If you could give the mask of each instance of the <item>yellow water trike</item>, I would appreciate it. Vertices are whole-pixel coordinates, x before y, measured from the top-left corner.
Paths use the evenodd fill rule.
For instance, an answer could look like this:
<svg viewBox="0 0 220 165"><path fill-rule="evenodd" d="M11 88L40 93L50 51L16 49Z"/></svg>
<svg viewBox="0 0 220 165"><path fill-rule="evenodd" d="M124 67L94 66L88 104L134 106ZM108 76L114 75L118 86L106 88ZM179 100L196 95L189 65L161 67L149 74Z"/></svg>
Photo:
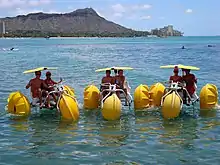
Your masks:
<svg viewBox="0 0 220 165"><path fill-rule="evenodd" d="M194 106L196 102L200 102L200 110L209 110L215 108L218 104L218 91L217 87L213 84L207 84L202 88L200 92L200 96L197 96L196 91L191 97L186 89L186 84L182 83L168 82L170 83L164 82L166 83L159 83L153 84L150 88L146 85L140 84L136 89L134 95L134 106L136 110L149 109L147 108L157 107L161 107L161 112L163 116L163 117L168 119L178 117L185 103L188 106L192 105L193 106ZM172 69L177 66L179 69L200 70L200 68L193 66L179 64L177 65L169 65L159 67L161 68L172 68ZM195 83L195 87L197 90L197 87Z"/></svg>
<svg viewBox="0 0 220 165"><path fill-rule="evenodd" d="M131 88L130 87L127 80L124 81L124 89L122 89L121 90L117 84L109 84L111 83L100 84L100 89L98 89L95 85L91 85L87 86L84 90L84 108L87 109L96 109L100 107L102 114L103 117L107 120L116 120L120 118L122 106L127 106L131 107L131 104L133 99L130 93ZM108 68L104 68L96 70L95 72L102 72L108 70L113 70L116 74L118 70L131 70L134 68L128 67L110 67ZM126 89L126 93L125 90L123 90Z"/></svg>
<svg viewBox="0 0 220 165"><path fill-rule="evenodd" d="M60 112L63 119L77 121L79 117L79 110L77 101L74 93L74 89L66 85L65 84L64 86L62 82L60 83L49 87L47 87L51 89L52 86L53 90L49 91L46 96L42 98L43 106L44 107L40 109L41 114L42 113L46 111L55 111L53 110ZM28 98L23 94L19 91L17 91L11 93L8 98L8 102L7 109L8 113L21 116L28 116L31 112L31 108L37 107L38 108L40 107L39 103L39 99L33 98L32 96L31 100L32 99L31 103L30 103ZM55 70L58 68L52 67L41 67L33 69L22 72L25 74L33 73L37 71L50 70ZM48 96L51 100L52 98L51 94L53 94L57 97L56 102L50 101L52 108L47 108L46 103Z"/></svg>

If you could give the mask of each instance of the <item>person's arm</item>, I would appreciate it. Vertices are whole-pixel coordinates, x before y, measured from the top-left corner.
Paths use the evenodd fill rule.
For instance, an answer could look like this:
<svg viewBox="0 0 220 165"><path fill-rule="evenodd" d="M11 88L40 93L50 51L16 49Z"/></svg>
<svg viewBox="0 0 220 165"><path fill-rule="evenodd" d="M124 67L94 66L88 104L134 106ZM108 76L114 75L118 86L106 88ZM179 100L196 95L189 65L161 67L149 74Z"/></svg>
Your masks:
<svg viewBox="0 0 220 165"><path fill-rule="evenodd" d="M56 82L52 80L51 80L53 84L57 84L61 82L60 80L60 82Z"/></svg>
<svg viewBox="0 0 220 165"><path fill-rule="evenodd" d="M121 83L123 90L125 86L125 82L126 80L124 75L123 79L122 84Z"/></svg>
<svg viewBox="0 0 220 165"><path fill-rule="evenodd" d="M169 81L170 84L172 81L172 76L170 76Z"/></svg>
<svg viewBox="0 0 220 165"><path fill-rule="evenodd" d="M104 82L104 78L105 80L104 76L101 81L101 84L105 83Z"/></svg>
<svg viewBox="0 0 220 165"><path fill-rule="evenodd" d="M31 86L31 79L26 86L26 90L27 89Z"/></svg>
<svg viewBox="0 0 220 165"><path fill-rule="evenodd" d="M102 91L103 90L103 86L102 85L104 82L104 76L101 81L100 89L98 90Z"/></svg>
<svg viewBox="0 0 220 165"><path fill-rule="evenodd" d="M56 82L51 79L52 83L54 84L58 84L62 82L62 78L61 77L59 82Z"/></svg>
<svg viewBox="0 0 220 165"><path fill-rule="evenodd" d="M111 82L111 84L115 84L115 77L112 77Z"/></svg>
<svg viewBox="0 0 220 165"><path fill-rule="evenodd" d="M194 82L197 83L197 79L194 75Z"/></svg>
<svg viewBox="0 0 220 165"><path fill-rule="evenodd" d="M46 84L44 80L42 80L42 86L44 89L48 89L48 85Z"/></svg>
<svg viewBox="0 0 220 165"><path fill-rule="evenodd" d="M179 86L183 87L184 86L184 82L182 77L180 76Z"/></svg>
<svg viewBox="0 0 220 165"><path fill-rule="evenodd" d="M61 77L60 80L58 83L58 84L62 82L63 81Z"/></svg>

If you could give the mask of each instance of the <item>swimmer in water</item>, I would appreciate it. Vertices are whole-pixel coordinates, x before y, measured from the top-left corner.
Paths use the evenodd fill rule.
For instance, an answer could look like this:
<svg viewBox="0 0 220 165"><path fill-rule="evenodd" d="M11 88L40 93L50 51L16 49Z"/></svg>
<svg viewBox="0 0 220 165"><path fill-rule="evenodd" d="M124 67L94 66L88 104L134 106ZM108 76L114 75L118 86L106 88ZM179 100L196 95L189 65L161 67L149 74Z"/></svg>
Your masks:
<svg viewBox="0 0 220 165"><path fill-rule="evenodd" d="M182 49L185 49L184 45L183 47L182 45Z"/></svg>
<svg viewBox="0 0 220 165"><path fill-rule="evenodd" d="M10 51L14 50L13 46L10 50L12 50Z"/></svg>

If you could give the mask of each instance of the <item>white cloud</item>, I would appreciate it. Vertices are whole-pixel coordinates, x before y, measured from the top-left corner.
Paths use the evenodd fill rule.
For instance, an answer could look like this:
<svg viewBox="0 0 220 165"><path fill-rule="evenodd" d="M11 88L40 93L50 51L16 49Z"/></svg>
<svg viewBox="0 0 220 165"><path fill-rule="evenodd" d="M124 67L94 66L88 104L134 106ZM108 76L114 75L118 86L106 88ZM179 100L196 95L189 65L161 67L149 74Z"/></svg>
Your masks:
<svg viewBox="0 0 220 165"><path fill-rule="evenodd" d="M114 13L113 16L116 17L122 17L123 16L122 13Z"/></svg>
<svg viewBox="0 0 220 165"><path fill-rule="evenodd" d="M0 0L0 12L5 14L5 16L9 16L24 15L31 13L45 12L50 13L57 13L57 11L49 10L50 11L45 11L43 10L44 6L52 2L50 1L52 0Z"/></svg>
<svg viewBox="0 0 220 165"><path fill-rule="evenodd" d="M41 12L48 13L62 13L62 12L54 10L48 10L34 9L26 9L16 8L15 11L14 9L12 13L11 11L11 15L26 15L32 13L37 13Z"/></svg>
<svg viewBox="0 0 220 165"><path fill-rule="evenodd" d="M29 0L29 5L32 6L38 6L39 1L35 0L31 0L30 2Z"/></svg>
<svg viewBox="0 0 220 165"><path fill-rule="evenodd" d="M143 9L150 9L152 6L148 4L144 4L146 5L143 5Z"/></svg>
<svg viewBox="0 0 220 165"><path fill-rule="evenodd" d="M147 15L149 16L142 16L141 19L143 20L147 20L151 19L151 16Z"/></svg>
<svg viewBox="0 0 220 165"><path fill-rule="evenodd" d="M0 8L8 8L16 6L24 5L25 3L25 1L23 0L0 0Z"/></svg>
<svg viewBox="0 0 220 165"><path fill-rule="evenodd" d="M120 4L115 4L117 5L113 5L112 8L115 12L120 13L122 13L126 11L125 7Z"/></svg>
<svg viewBox="0 0 220 165"><path fill-rule="evenodd" d="M51 2L51 0L38 0L41 2L39 3L43 5L44 4L50 4Z"/></svg>
<svg viewBox="0 0 220 165"><path fill-rule="evenodd" d="M152 6L148 4L138 5L140 4L136 5L124 5L124 6L121 4L116 4L112 6L112 9L116 12L118 13L129 12L132 10L134 11L138 10L142 10L145 9L143 10L150 9Z"/></svg>
<svg viewBox="0 0 220 165"><path fill-rule="evenodd" d="M15 8L17 9L13 12L13 14L18 15L25 15L31 13L38 13L43 11L41 10L27 10L19 8Z"/></svg>
<svg viewBox="0 0 220 165"><path fill-rule="evenodd" d="M48 0L0 0L0 8L7 9L12 8L14 9L16 8L27 7L25 8L29 7L45 5L50 3L52 1Z"/></svg>
<svg viewBox="0 0 220 165"><path fill-rule="evenodd" d="M188 13L192 13L193 12L192 9L188 9L184 12Z"/></svg>
<svg viewBox="0 0 220 165"><path fill-rule="evenodd" d="M29 0L28 3L30 6L38 6L48 4L50 3L50 0Z"/></svg>
<svg viewBox="0 0 220 165"><path fill-rule="evenodd" d="M139 12L141 10L147 10L151 8L152 6L148 4L139 4L127 5L123 5L119 3L117 4L111 6L111 7L113 14L111 14L111 17L115 18L119 18L120 16L120 18L126 16L127 19L131 19L140 18L140 15L138 18L138 14L135 12ZM149 19L152 17L148 16L146 16L141 19ZM131 14L132 11L132 16Z"/></svg>

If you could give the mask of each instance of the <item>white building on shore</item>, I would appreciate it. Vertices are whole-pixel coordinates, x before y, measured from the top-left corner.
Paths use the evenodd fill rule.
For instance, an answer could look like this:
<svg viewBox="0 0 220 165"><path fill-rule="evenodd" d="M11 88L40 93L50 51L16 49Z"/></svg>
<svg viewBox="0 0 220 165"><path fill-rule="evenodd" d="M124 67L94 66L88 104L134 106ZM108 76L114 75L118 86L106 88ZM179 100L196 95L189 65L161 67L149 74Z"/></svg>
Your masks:
<svg viewBox="0 0 220 165"><path fill-rule="evenodd" d="M152 35L156 35L161 37L174 36L182 36L183 33L179 31L175 30L174 29L172 25L167 25L169 26L164 26L163 28L157 29L152 29L151 32Z"/></svg>
<svg viewBox="0 0 220 165"><path fill-rule="evenodd" d="M5 27L5 23L6 22L2 21L0 23L0 34L3 36L6 32Z"/></svg>

